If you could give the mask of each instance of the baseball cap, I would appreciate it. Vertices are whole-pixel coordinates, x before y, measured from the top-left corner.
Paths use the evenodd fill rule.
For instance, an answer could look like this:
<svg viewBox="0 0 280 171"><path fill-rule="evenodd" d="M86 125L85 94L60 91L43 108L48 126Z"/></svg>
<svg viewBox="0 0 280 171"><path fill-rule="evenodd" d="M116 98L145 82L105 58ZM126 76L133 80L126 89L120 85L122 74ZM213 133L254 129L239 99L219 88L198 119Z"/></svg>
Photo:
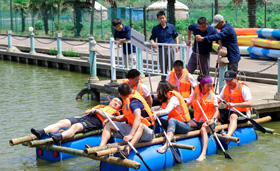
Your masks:
<svg viewBox="0 0 280 171"><path fill-rule="evenodd" d="M224 17L222 15L218 14L216 14L213 19L213 21L211 25L211 26L216 27L216 26L219 22L224 21Z"/></svg>
<svg viewBox="0 0 280 171"><path fill-rule="evenodd" d="M224 80L231 80L235 78L236 78L237 75L235 71L229 70L230 71L226 71L224 76Z"/></svg>

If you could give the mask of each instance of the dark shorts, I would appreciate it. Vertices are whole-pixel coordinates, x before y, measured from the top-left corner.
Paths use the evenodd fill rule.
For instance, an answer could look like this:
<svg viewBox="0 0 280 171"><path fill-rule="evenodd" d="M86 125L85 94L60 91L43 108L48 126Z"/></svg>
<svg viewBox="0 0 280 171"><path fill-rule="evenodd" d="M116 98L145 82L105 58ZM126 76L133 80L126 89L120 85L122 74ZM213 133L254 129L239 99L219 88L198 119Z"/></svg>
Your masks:
<svg viewBox="0 0 280 171"><path fill-rule="evenodd" d="M85 133L90 131L99 129L103 128L102 123L99 118L95 115L90 116L92 117L85 116L78 118L67 118L69 121L70 119L71 125L78 123L81 123L83 126L83 132Z"/></svg>
<svg viewBox="0 0 280 171"><path fill-rule="evenodd" d="M235 114L238 116L238 120L237 123L246 123L248 120L244 117L237 113L234 113L234 112L227 109L219 109L220 115L219 121L223 124L228 124L229 122L230 115ZM245 115L246 115L246 112L241 112Z"/></svg>
<svg viewBox="0 0 280 171"><path fill-rule="evenodd" d="M196 121L193 117L192 121L196 123L197 127L197 129L200 129L202 126L204 122L200 122Z"/></svg>

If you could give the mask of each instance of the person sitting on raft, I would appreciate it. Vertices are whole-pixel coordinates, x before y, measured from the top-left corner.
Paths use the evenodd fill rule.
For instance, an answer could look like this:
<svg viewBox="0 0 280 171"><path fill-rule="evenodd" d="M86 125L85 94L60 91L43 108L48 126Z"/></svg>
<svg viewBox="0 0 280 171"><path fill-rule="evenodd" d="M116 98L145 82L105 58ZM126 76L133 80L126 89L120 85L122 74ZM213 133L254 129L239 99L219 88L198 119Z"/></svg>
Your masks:
<svg viewBox="0 0 280 171"><path fill-rule="evenodd" d="M127 79L123 80L122 83L128 83L132 89L138 91L146 100L150 108L152 106L152 102L153 102L151 95L146 85L143 84L141 79L140 76L141 73L136 69L132 69L128 71L127 75Z"/></svg>
<svg viewBox="0 0 280 171"><path fill-rule="evenodd" d="M187 101L187 100L191 93L191 88L195 87L196 85L196 83L193 77L188 71L187 69L184 69L183 62L180 60L176 60L173 65L173 69L168 75L166 78L167 81L176 86L178 90L184 99Z"/></svg>
<svg viewBox="0 0 280 171"><path fill-rule="evenodd" d="M200 129L201 133L202 143L202 151L200 155L196 160L198 161L202 161L207 158L206 157L206 152L208 144L208 135L207 128L212 124L216 122L216 118L219 116L218 103L217 99L213 91L213 82L210 76L199 76L197 80L200 82L199 86L194 87L194 91L190 96L187 103L189 105L187 106L192 105L194 109L194 118L190 121L191 127L197 128ZM197 102L198 100L200 104L206 115L209 120L207 122L207 120L204 116Z"/></svg>
<svg viewBox="0 0 280 171"><path fill-rule="evenodd" d="M102 122L104 121L106 117L102 112L103 111L111 115L115 114L119 115L118 109L119 110L120 110L122 105L122 99L116 97L111 100L108 106L100 105L95 106L91 109L89 109L85 112L85 116L83 116L79 118L69 118L61 120L54 124L50 125L43 129L36 129L32 128L31 133L33 134L39 139L46 134L48 134L52 138L55 143L57 143L61 140L72 138L75 134L75 133L82 132L86 133L87 132L103 128ZM63 128L68 128L68 129L60 134L53 134Z"/></svg>
<svg viewBox="0 0 280 171"><path fill-rule="evenodd" d="M160 120L162 124L165 129L167 128L167 135L171 141L175 133L185 134L189 132L190 130L190 116L187 105L186 104L183 97L181 95L178 91L176 91L177 87L174 85L165 80L163 80L159 82L157 90L158 99L162 104L162 110L154 112L154 115L162 115L167 114L169 115L167 120L160 118ZM167 141L166 142L162 147L160 147L157 151L160 153L164 153L167 149L169 145Z"/></svg>
<svg viewBox="0 0 280 171"><path fill-rule="evenodd" d="M120 96L123 100L123 108L122 106L123 115L111 118L124 136L123 137L119 134L115 128L112 123L108 122L108 118L103 122L104 128L102 135L101 140L100 146L105 146L111 137L111 133L113 132L116 138L122 138L126 142L130 141L133 146L138 142L147 141L151 141L154 137L154 133L153 129L154 122L151 109L145 100L140 94L139 92L131 89L130 85L126 83L122 83L118 88L118 93L119 91ZM131 149L128 145L125 149L117 153L121 158L128 158ZM117 121L127 121L129 124L122 122L114 122Z"/></svg>
<svg viewBox="0 0 280 171"><path fill-rule="evenodd" d="M237 127L237 123L243 123L247 122L247 119L236 112L233 108L250 117L251 113L250 114L250 109L252 106L252 96L247 84L243 83L245 82L238 81L236 72L231 70L225 72L224 79L226 80L226 84L221 92L219 96L219 101L220 103L220 99L224 99L225 98L227 103L225 109L218 109L220 110L220 114L221 122L224 123L229 123L228 131L227 134L223 134L226 136L232 136Z"/></svg>

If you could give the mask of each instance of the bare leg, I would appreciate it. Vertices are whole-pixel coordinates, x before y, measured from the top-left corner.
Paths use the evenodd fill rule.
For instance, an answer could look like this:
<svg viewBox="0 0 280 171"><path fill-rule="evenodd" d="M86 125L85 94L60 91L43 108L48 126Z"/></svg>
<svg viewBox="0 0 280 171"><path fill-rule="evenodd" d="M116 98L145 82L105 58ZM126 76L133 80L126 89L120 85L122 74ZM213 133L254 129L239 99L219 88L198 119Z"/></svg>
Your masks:
<svg viewBox="0 0 280 171"><path fill-rule="evenodd" d="M141 123L140 124L135 134L131 140L130 143L134 146L140 139L142 135L145 128L145 125ZM129 153L131 149L132 148L128 146L126 149L127 149L128 153L129 155Z"/></svg>
<svg viewBox="0 0 280 171"><path fill-rule="evenodd" d="M70 120L66 119L62 119L64 120L61 120L54 124L50 125L45 128L44 129L45 133L48 134L50 132L56 132L60 130L62 128L68 128L72 125L71 124Z"/></svg>
<svg viewBox="0 0 280 171"><path fill-rule="evenodd" d="M207 127L205 123L204 123L200 130L201 131L201 135L202 145L203 146L202 151L199 157L200 158L195 159L198 161L204 161L202 160L206 159L206 152L208 144L208 133L206 127Z"/></svg>
<svg viewBox="0 0 280 171"><path fill-rule="evenodd" d="M160 153L164 153L167 149L169 146L168 142L166 141L164 145L162 147L158 148L157 152L158 151ZM167 136L169 139L171 141L174 135L174 133L170 131L168 131L167 134Z"/></svg>
<svg viewBox="0 0 280 171"><path fill-rule="evenodd" d="M191 127L197 128L197 124L192 120L188 121L190 122Z"/></svg>
<svg viewBox="0 0 280 171"><path fill-rule="evenodd" d="M106 145L108 141L111 137L111 133L112 131L117 132L117 131L111 123L107 123L103 130L101 140L100 146L102 146Z"/></svg>
<svg viewBox="0 0 280 171"><path fill-rule="evenodd" d="M74 124L68 129L62 133L62 137L63 139L67 139L71 138L76 134L74 133L81 132L83 131L83 125L81 123L77 123L75 124Z"/></svg>
<svg viewBox="0 0 280 171"><path fill-rule="evenodd" d="M238 117L236 114L232 114L231 116L230 114L230 121L227 134L228 136L232 136L232 134L233 134L237 127L237 123Z"/></svg>

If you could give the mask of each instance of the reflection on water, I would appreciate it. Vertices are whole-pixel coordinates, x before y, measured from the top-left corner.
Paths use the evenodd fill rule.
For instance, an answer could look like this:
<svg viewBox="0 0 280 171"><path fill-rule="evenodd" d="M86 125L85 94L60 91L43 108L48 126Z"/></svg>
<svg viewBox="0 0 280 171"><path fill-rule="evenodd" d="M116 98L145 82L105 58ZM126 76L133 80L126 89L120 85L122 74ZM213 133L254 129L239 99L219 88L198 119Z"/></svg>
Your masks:
<svg viewBox="0 0 280 171"><path fill-rule="evenodd" d="M75 98L78 91L84 88L84 82L88 79L88 75L28 65L5 61L0 61L0 102L1 106L0 111L1 116L0 121L1 122L0 129L0 144L1 148L0 153L0 170L36 170L40 171L59 170L99 170L99 162L86 158L78 157L65 160L61 162L51 162L44 160L36 159L35 153L35 149L24 147L20 145L14 146L9 146L9 139L26 135L30 133L30 128L42 128L59 120L65 118L84 114L85 110L97 103L86 99L77 102ZM219 154L208 156L206 160L202 162L191 161L183 164L179 164L166 170L207 170L279 170L280 166L278 162L280 160L279 153L280 135L263 134L258 132L259 137L258 141L252 142L241 147L235 147L227 151L234 161L225 160L223 153L219 150ZM263 126L275 129L278 132L280 132L280 121L263 124Z"/></svg>

